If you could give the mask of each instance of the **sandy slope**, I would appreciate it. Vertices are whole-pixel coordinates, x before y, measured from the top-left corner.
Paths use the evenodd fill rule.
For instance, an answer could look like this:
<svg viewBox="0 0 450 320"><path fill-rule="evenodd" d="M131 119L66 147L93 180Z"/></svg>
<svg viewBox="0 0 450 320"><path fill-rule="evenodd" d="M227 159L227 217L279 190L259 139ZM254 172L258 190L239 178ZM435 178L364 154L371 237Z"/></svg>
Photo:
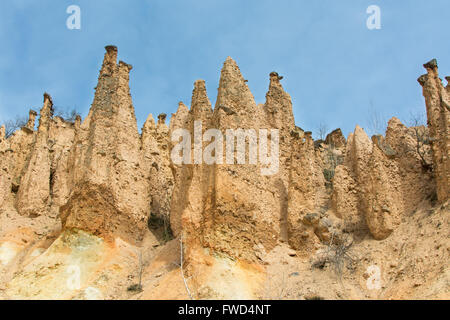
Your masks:
<svg viewBox="0 0 450 320"><path fill-rule="evenodd" d="M425 205L410 216L405 217L399 228L387 240L377 241L368 236L350 247L347 255L353 259L345 259L341 274L336 273L335 263L326 262L321 265L316 263L331 250L326 246L317 247L316 252L309 257L303 257L283 243L261 257L260 264L250 264L219 255L205 255L198 259L197 273L186 277L186 282L192 296L197 299L444 299L450 298L449 233L449 204L433 208ZM32 224L14 229L2 227L0 242L1 280L0 291L2 299L189 299L180 268L180 243L177 238L162 245L151 231L147 233L143 246L139 248L118 239L111 243L82 231L73 230L50 236L41 236L45 224ZM142 291L130 291L128 287L138 283L142 268ZM379 289L375 272L380 270ZM369 289L372 282L376 288Z"/></svg>

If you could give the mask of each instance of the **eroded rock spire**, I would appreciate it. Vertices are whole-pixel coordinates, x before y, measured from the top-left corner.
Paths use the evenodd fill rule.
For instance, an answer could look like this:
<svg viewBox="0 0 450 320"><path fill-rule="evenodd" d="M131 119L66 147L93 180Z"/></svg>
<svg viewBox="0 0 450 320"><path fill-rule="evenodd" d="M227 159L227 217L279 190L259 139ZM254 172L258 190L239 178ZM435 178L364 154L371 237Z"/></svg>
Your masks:
<svg viewBox="0 0 450 320"><path fill-rule="evenodd" d="M219 110L223 110L227 115L240 114L247 114L253 112L256 106L254 98L247 85L236 62L229 56L224 63L221 73L217 99L215 108L215 112L219 112Z"/></svg>
<svg viewBox="0 0 450 320"><path fill-rule="evenodd" d="M144 172L145 168L142 164L141 142L129 88L129 73L132 69L131 65L121 61L117 64L117 48L113 46L107 46L103 63L100 73L93 104L84 129L81 133L83 146L76 157L81 158L75 162L81 167L75 169L77 173L74 178L74 187L71 193L67 204L61 207L61 215L64 227L81 229L110 238L119 236L131 242L138 242L142 239L146 226L150 203L148 174Z"/></svg>
<svg viewBox="0 0 450 320"><path fill-rule="evenodd" d="M280 129L286 129L286 131L290 131L294 128L295 124L294 118L292 110L292 104L290 95L284 91L280 81L284 78L275 72L270 72L270 81L269 90L266 95L266 102L264 106L268 119L269 123L274 127Z"/></svg>
<svg viewBox="0 0 450 320"><path fill-rule="evenodd" d="M34 147L26 172L21 179L16 201L16 208L20 214L30 216L38 216L47 213L50 198L50 178L51 166L48 143L51 118L53 113L53 104L51 96L47 93L44 93L44 103L40 113L39 124Z"/></svg>
<svg viewBox="0 0 450 320"><path fill-rule="evenodd" d="M433 154L433 166L435 171L435 175L437 190L437 197L440 202L444 202L449 198L450 192L450 95L448 89L444 88L438 73L438 67L436 58L423 65L427 72L427 74L420 76L418 81L422 86L426 104L428 123Z"/></svg>

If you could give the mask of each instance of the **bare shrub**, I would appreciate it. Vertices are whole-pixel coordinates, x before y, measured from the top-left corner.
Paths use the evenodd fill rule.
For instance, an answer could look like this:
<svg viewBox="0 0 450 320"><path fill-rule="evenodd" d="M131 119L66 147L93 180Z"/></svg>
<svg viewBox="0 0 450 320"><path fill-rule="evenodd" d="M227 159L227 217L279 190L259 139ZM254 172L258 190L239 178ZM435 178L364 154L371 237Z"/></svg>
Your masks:
<svg viewBox="0 0 450 320"><path fill-rule="evenodd" d="M263 289L261 293L261 299L266 300L279 300L286 299L290 296L294 294L294 289L293 291L292 285L289 280L289 275L286 274L287 270L279 270L279 276L274 277L270 277L266 282Z"/></svg>
<svg viewBox="0 0 450 320"><path fill-rule="evenodd" d="M423 168L428 171L432 171L432 163L427 159L430 159L431 152L431 140L428 129L426 125L426 118L425 114L421 113L411 113L411 117L409 125L414 131L416 143L414 151L418 154Z"/></svg>
<svg viewBox="0 0 450 320"><path fill-rule="evenodd" d="M352 267L356 260L350 253L350 250L353 245L353 241L349 240L348 238L342 239L335 233L333 233L325 251L320 254L318 258L312 263L312 267L322 269L328 264L332 265L335 272L338 278L340 279L342 278L343 270L346 265Z"/></svg>
<svg viewBox="0 0 450 320"><path fill-rule="evenodd" d="M374 105L372 101L370 101L370 106L367 111L367 117L366 121L367 125L367 131L370 137L371 136L380 134L382 135L385 133L387 124L387 117L374 107Z"/></svg>
<svg viewBox="0 0 450 320"><path fill-rule="evenodd" d="M17 130L21 128L26 126L28 122L28 118L25 116L18 116L18 115L14 118L6 121L2 124L0 124L5 126L5 137L8 138ZM70 110L65 108L59 107L53 107L51 111L53 116L59 117L68 122L75 122L77 116L80 115L75 108Z"/></svg>
<svg viewBox="0 0 450 320"><path fill-rule="evenodd" d="M22 116L17 116L13 119L7 120L8 121L4 122L5 130L5 137L8 138L17 130L21 128L22 127L26 126L28 120L26 117Z"/></svg>
<svg viewBox="0 0 450 320"><path fill-rule="evenodd" d="M64 107L55 106L53 112L53 116L62 118L64 120L68 122L75 122L77 116L80 115L75 108L71 109L63 108Z"/></svg>
<svg viewBox="0 0 450 320"><path fill-rule="evenodd" d="M321 122L317 127L317 136L319 139L320 140L325 140L327 134L329 129L327 125L325 123Z"/></svg>

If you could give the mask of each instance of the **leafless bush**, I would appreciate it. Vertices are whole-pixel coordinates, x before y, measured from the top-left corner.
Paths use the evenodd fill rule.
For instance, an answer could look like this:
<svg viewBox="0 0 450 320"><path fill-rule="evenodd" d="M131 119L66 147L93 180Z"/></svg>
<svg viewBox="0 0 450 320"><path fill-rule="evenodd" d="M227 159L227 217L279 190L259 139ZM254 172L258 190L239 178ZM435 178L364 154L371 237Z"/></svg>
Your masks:
<svg viewBox="0 0 450 320"><path fill-rule="evenodd" d="M321 122L317 127L317 134L319 139L321 140L325 140L329 128L328 127L325 123Z"/></svg>
<svg viewBox="0 0 450 320"><path fill-rule="evenodd" d="M2 124L0 124L5 126L5 137L8 138L17 130L27 125L28 119L26 116L17 116L14 118L6 121ZM52 107L52 115L59 117L63 119L68 122L75 122L76 118L79 114L75 109L70 110L60 107Z"/></svg>
<svg viewBox="0 0 450 320"><path fill-rule="evenodd" d="M68 122L75 122L76 118L79 114L75 108L71 109L69 109L61 107L56 106L53 111L53 115L61 118Z"/></svg>
<svg viewBox="0 0 450 320"><path fill-rule="evenodd" d="M428 129L426 125L426 116L422 113L415 113L417 114L412 113L409 125L414 131L415 138L416 142L415 148L415 152L419 155L423 168L428 171L432 171L432 165L428 160L431 153L431 147L430 149L431 142L431 138L430 138Z"/></svg>
<svg viewBox="0 0 450 320"><path fill-rule="evenodd" d="M356 259L350 254L350 250L354 243L348 239L341 239L334 233L333 233L329 242L326 250L313 262L312 267L322 269L328 264L332 265L335 272L339 279L341 279L345 265L351 266L355 263Z"/></svg>
<svg viewBox="0 0 450 320"><path fill-rule="evenodd" d="M280 268L277 273L279 274L275 276L268 277L260 293L260 299L265 300L280 300L285 299L292 294L292 289L289 282L289 277L286 272L288 271L280 266Z"/></svg>
<svg viewBox="0 0 450 320"><path fill-rule="evenodd" d="M13 119L7 120L8 121L4 122L5 130L5 137L8 138L17 130L26 125L28 120L26 117L22 116L17 116Z"/></svg>
<svg viewBox="0 0 450 320"><path fill-rule="evenodd" d="M372 101L370 101L370 106L367 111L367 117L366 121L367 125L367 131L369 135L370 136L380 134L384 134L386 130L387 120L386 116L374 107L374 105Z"/></svg>

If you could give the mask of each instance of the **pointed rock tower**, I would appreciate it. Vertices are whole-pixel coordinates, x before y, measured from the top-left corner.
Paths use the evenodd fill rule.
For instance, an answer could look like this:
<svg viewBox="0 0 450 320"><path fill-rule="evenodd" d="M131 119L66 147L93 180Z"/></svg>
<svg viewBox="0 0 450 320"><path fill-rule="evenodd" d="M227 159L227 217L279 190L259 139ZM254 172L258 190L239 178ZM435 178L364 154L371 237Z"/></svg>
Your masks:
<svg viewBox="0 0 450 320"><path fill-rule="evenodd" d="M176 235L180 234L182 229L187 236L187 240L194 239L194 233L203 227L202 223L205 207L210 207L210 193L212 173L212 167L203 163L203 150L208 144L201 139L206 130L210 128L212 119L213 112L211 104L207 94L205 83L203 80L197 80L194 84L194 88L192 93L191 108L185 118L184 127L179 127L179 129L186 129L192 138L190 154L192 163L191 165L175 166L175 178L177 182L172 203L171 224ZM177 119L184 114L184 109L181 104L177 114Z"/></svg>
<svg viewBox="0 0 450 320"><path fill-rule="evenodd" d="M9 198L11 187L11 179L10 150L10 145L8 141L5 136L5 127L3 124L0 128L0 169L2 173L0 176L0 212L5 206L5 201Z"/></svg>
<svg viewBox="0 0 450 320"><path fill-rule="evenodd" d="M444 87L438 73L438 67L436 59L434 59L424 65L428 73L421 76L418 80L423 88L423 94L425 98L427 112L428 124L432 146L433 156L433 163L437 188L437 197L439 202L445 202L450 197L450 93L450 86Z"/></svg>
<svg viewBox="0 0 450 320"><path fill-rule="evenodd" d="M103 64L101 69L93 103L88 116L84 122L76 132L76 139L75 146L72 150L74 164L73 187L68 201L60 210L62 220L64 228L79 228L107 238L120 237L125 240L135 243L139 243L147 227L150 200L148 175L142 167L141 140L137 129L137 125L129 87L129 76L132 66L121 61L117 64L117 48L113 46L107 46Z"/></svg>
<svg viewBox="0 0 450 320"><path fill-rule="evenodd" d="M52 98L46 92L44 95L44 104L40 112L39 125L33 150L27 169L21 180L16 200L16 207L19 213L23 215L34 216L38 216L46 213L47 211L50 199L50 187L51 165L48 142L51 123L51 119L53 114L53 105ZM31 128L31 124L31 118L29 124Z"/></svg>
<svg viewBox="0 0 450 320"><path fill-rule="evenodd" d="M169 129L165 123L166 114L162 114L158 116L157 126L151 113L147 119L142 130L142 138L143 166L148 175L150 189L151 201L150 216L153 221L163 221L168 229L170 217L170 204L172 196L174 182L173 181L173 175L170 168L170 163Z"/></svg>
<svg viewBox="0 0 450 320"><path fill-rule="evenodd" d="M213 252L219 252L235 258L250 261L258 261L258 252L272 249L284 233L287 241L287 205L289 173L283 161L279 162L278 144L273 150L276 154L276 165L278 169L273 175L263 175L261 169L264 165L258 161L258 144L262 144L261 135L265 136L268 149L272 150L272 140L278 139L278 133L272 136L271 129L287 132L294 129L290 99L279 83L273 83L269 89L267 106L276 111L272 122L264 105L257 105L235 61L227 57L222 69L215 108L212 112L203 81L197 81L194 86L192 104L187 123L193 139L192 157L194 165L186 166L181 177L188 177L183 180L180 190L188 190L187 193L175 193L171 216L176 223L181 211L182 230L187 250L186 255L187 259L197 259L202 249L195 252L195 248L208 248ZM195 150L195 121L202 124L202 129L197 135L205 134L204 140L209 134L220 131L219 137L213 136L219 147L210 153L209 145L212 141L197 141L203 151L203 162L196 164L195 155L202 150ZM209 155L216 157L216 162L206 163ZM289 151L283 152L283 159L290 159ZM238 150L238 145L242 144L243 139L245 149ZM284 116L288 118L286 123L282 124ZM242 141L238 132L244 133ZM266 134L261 133L260 129L265 130Z"/></svg>

